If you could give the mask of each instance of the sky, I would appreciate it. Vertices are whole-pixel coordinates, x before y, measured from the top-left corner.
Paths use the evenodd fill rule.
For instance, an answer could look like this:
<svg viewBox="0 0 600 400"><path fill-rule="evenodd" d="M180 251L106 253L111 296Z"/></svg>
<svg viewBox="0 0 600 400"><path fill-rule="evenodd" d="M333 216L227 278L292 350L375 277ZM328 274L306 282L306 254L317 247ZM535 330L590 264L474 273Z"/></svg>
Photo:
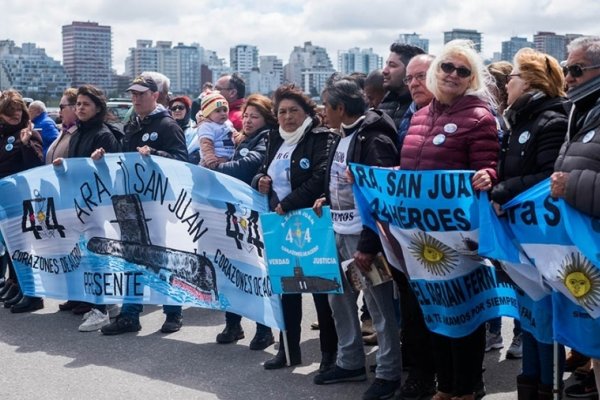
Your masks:
<svg viewBox="0 0 600 400"><path fill-rule="evenodd" d="M342 0L196 0L189 1L149 0L30 0L26 2L0 0L0 40L11 39L19 46L26 41L46 49L47 54L62 62L62 42L61 27L76 21L90 21L113 27L113 68L120 73L124 73L124 61L137 39L165 40L188 45L196 41L206 49L217 51L218 56L229 61L229 49L238 44L257 45L260 55L277 55L286 64L294 46L301 46L307 41L327 49L334 67L337 68L337 51L355 47L371 48L385 60L389 53L389 45L396 40L400 33L417 33L430 40L430 53L435 54L443 46L443 32L455 28L474 29L483 33L483 56L489 58L501 49L501 42L515 36L531 38L537 31L552 31L558 33L600 34L597 20L600 13L600 1L574 0L506 0L502 1L450 0L368 0L364 1Z"/></svg>

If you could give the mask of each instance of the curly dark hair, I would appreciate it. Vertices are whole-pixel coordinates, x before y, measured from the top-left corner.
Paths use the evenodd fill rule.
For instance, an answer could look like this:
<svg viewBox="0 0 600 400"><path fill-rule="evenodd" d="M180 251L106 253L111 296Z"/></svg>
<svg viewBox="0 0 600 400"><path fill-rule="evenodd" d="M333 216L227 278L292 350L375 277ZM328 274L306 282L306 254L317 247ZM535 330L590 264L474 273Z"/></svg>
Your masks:
<svg viewBox="0 0 600 400"><path fill-rule="evenodd" d="M278 115L278 111L281 101L286 99L295 101L303 109L305 113L313 119L314 126L318 126L320 123L316 110L317 104L312 100L299 88L294 84L285 84L279 87L278 87L273 96L273 111L276 117Z"/></svg>

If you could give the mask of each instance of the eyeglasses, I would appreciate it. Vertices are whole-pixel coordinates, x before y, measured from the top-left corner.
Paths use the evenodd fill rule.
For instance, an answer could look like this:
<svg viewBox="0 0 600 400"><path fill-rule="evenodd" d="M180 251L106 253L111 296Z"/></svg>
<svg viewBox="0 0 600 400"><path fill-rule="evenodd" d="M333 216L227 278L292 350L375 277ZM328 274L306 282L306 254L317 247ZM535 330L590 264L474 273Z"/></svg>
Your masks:
<svg viewBox="0 0 600 400"><path fill-rule="evenodd" d="M423 82L426 78L426 73L420 73L413 76L414 75L408 75L403 79L403 83L406 85L409 85L412 81L414 79L419 82Z"/></svg>
<svg viewBox="0 0 600 400"><path fill-rule="evenodd" d="M574 65L567 66L563 66L563 73L565 77L569 74L574 78L576 78L581 77L586 70L591 70L600 68L600 65L597 65L585 67L579 64L572 64Z"/></svg>
<svg viewBox="0 0 600 400"><path fill-rule="evenodd" d="M177 105L170 108L170 110L174 112L178 111L182 111L185 110L185 107L181 105Z"/></svg>
<svg viewBox="0 0 600 400"><path fill-rule="evenodd" d="M507 74L505 75L506 83L508 84L513 77L519 77L522 75L519 73L515 73L513 74Z"/></svg>
<svg viewBox="0 0 600 400"><path fill-rule="evenodd" d="M59 109L62 110L67 107L73 107L76 105L74 104L59 104Z"/></svg>
<svg viewBox="0 0 600 400"><path fill-rule="evenodd" d="M465 78L469 77L471 74L471 70L465 67L456 67L454 64L446 62L448 63L441 63L440 66L441 70L445 73L450 74L455 71L458 77Z"/></svg>

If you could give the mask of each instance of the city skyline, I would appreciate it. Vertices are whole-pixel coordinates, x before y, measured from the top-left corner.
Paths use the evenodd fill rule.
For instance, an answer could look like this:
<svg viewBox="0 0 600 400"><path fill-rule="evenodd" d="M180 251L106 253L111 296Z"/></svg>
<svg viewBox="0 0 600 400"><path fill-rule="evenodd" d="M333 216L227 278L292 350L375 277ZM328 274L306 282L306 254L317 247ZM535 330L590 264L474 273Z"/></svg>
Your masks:
<svg viewBox="0 0 600 400"><path fill-rule="evenodd" d="M125 58L138 39L189 44L196 42L206 49L214 50L229 63L229 49L241 43L258 47L261 56L274 55L288 63L293 48L307 41L326 49L336 68L337 52L355 48L372 48L375 53L386 59L389 52L389 46L400 34L416 32L430 41L430 52L435 54L443 44L444 32L457 28L477 30L483 34L483 57L490 58L502 49L502 42L514 36L525 37L531 41L537 31L551 31L560 34L572 33L597 34L595 17L600 11L600 4L576 0L567 3L555 0L535 0L526 3L509 0L501 4L481 4L475 1L454 2L437 0L424 4L404 1L394 3L372 0L367 7L354 8L339 0L303 1L299 0L265 1L258 4L247 1L205 1L169 8L157 0L118 2L114 0L89 0L84 7L74 1L32 0L27 7L10 7L11 11L0 14L0 39L11 39L18 45L30 42L46 50L47 55L63 62L61 28L75 21L91 21L112 27L113 47L113 68L119 73L125 73Z"/></svg>

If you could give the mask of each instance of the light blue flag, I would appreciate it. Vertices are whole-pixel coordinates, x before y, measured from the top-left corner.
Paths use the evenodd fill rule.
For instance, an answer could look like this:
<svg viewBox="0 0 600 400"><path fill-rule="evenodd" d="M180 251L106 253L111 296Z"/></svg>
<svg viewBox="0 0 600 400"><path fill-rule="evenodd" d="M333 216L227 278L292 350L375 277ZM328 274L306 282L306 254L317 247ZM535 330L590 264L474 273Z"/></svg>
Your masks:
<svg viewBox="0 0 600 400"><path fill-rule="evenodd" d="M104 304L127 302L154 304L183 304L232 311L269 326L284 328L279 296L273 294L264 259L264 247L258 214L267 211L267 199L239 180L194 165L160 157L144 157L136 153L106 155L101 161L77 158L64 160L63 167L44 166L11 176L0 181L0 199L0 226L24 292L28 295L45 296Z"/></svg>
<svg viewBox="0 0 600 400"><path fill-rule="evenodd" d="M516 294L513 285L497 281L495 268L478 255L479 239L479 193L473 190L471 184L472 171L407 171L378 168L352 164L351 169L355 178L355 191L362 192L363 200L358 203L363 221L374 218L388 258L392 259L401 253L410 282L422 309L428 328L437 333L452 337L462 337L470 333L487 320L503 315L518 317Z"/></svg>
<svg viewBox="0 0 600 400"><path fill-rule="evenodd" d="M341 278L330 208L323 207L320 219L311 208L291 211L282 216L275 213L267 213L260 216L261 222L263 227L268 269L274 293L343 293Z"/></svg>
<svg viewBox="0 0 600 400"><path fill-rule="evenodd" d="M597 274L598 269L584 254L568 233L565 216L570 213L561 199L555 199L550 196L550 183L548 179L519 195L504 206L508 215L509 227L528 256L542 274L545 281L556 291L551 295L554 313L553 323L554 337L559 342L576 349L584 354L595 357L600 357L600 341L597 334L600 330L600 280ZM572 229L579 236L586 235L585 224L581 219ZM591 235L590 240L596 240L597 236Z"/></svg>

